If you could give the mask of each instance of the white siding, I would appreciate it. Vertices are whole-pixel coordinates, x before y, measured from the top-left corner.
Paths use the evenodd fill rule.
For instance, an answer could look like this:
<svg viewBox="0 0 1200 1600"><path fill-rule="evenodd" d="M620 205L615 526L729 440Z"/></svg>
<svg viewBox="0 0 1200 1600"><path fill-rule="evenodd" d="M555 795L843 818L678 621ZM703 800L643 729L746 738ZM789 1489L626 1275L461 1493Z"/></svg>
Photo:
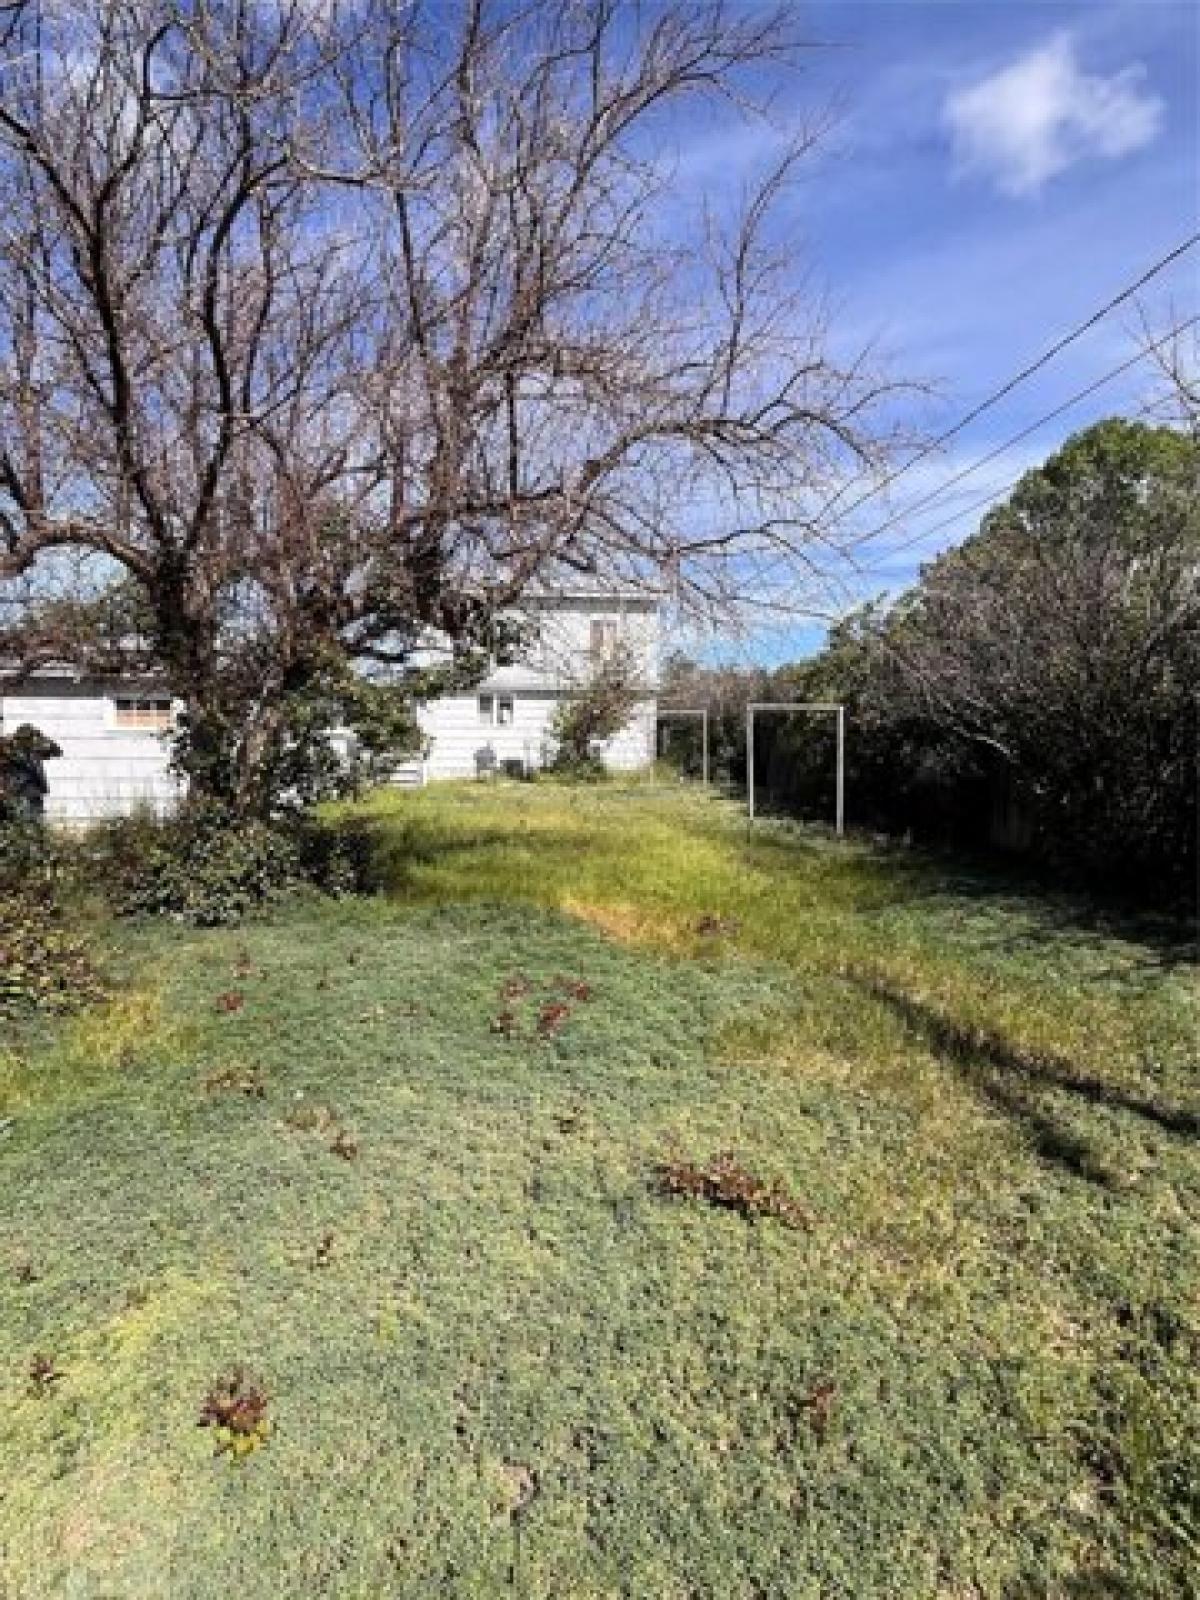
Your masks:
<svg viewBox="0 0 1200 1600"><path fill-rule="evenodd" d="M613 623L617 640L631 656L637 677L652 695L657 685L660 627L658 606L651 598L567 596L532 600L522 613L513 613L514 620L525 620L529 639L520 661L494 669L485 686L551 691L580 688L589 681L598 665L590 650L592 622ZM419 654L421 665L434 666L446 658L449 646L432 636Z"/></svg>
<svg viewBox="0 0 1200 1600"><path fill-rule="evenodd" d="M423 708L419 719L432 748L424 775L433 778L471 778L479 772L479 755L491 748L497 765L511 759L535 768L546 764L554 752L550 728L558 703L587 684L597 665L590 651L592 620L614 622L617 639L631 652L645 694L630 725L609 743L604 759L614 770L637 770L653 760L660 617L655 603L646 597L560 596L538 598L528 610L537 623L536 634L521 661L495 670L477 691L449 697ZM48 783L47 815L50 820L76 824L149 807L162 814L176 802L180 791L169 770L167 741L156 733L120 730L113 725L113 696L131 688L113 683L81 682L65 676L41 678L12 691L0 690L0 731L10 732L23 723L30 723L61 745L63 757L46 763ZM478 713L478 695L511 694L514 710L512 723L501 726L482 723Z"/></svg>
<svg viewBox="0 0 1200 1600"><path fill-rule="evenodd" d="M532 678L549 688L580 688L590 680L598 664L591 652L592 623L612 624L618 644L630 655L636 676L650 691L656 686L658 670L659 624L657 606L646 600L573 598L539 602L532 614L537 630L524 661L497 670L496 681L528 682Z"/></svg>
<svg viewBox="0 0 1200 1600"><path fill-rule="evenodd" d="M49 820L75 824L146 808L161 812L171 808L179 789L168 768L168 753L164 739L154 733L119 730L113 724L113 687L49 679L33 681L19 690L0 692L0 729L9 734L24 722L33 725L61 746L63 757L46 762L48 789L46 813Z"/></svg>
<svg viewBox="0 0 1200 1600"><path fill-rule="evenodd" d="M637 771L647 769L654 761L657 717L657 701L652 698L639 702L632 721L606 745L604 753L605 764L613 771Z"/></svg>
<svg viewBox="0 0 1200 1600"><path fill-rule="evenodd" d="M490 749L498 765L507 760L521 761L526 767L539 768L551 760L555 749L550 727L561 700L585 687L598 665L590 650L592 621L614 622L617 641L631 654L636 674L646 691L629 725L610 741L602 754L612 770L639 770L653 761L660 625L657 603L643 596L611 598L581 595L541 598L528 609L536 630L521 660L495 669L473 693L447 697L422 709L419 722L431 746L425 774L430 779L476 777L481 757ZM508 726L481 721L478 706L479 695L503 695L513 699L513 720Z"/></svg>
<svg viewBox="0 0 1200 1600"><path fill-rule="evenodd" d="M494 679L491 686L482 686L477 692L443 698L420 710L420 722L430 746L425 775L432 779L476 777L482 755L491 750L498 768L506 759L520 761L528 768L540 768L551 761L555 746L550 727L563 695L549 691L496 689ZM649 697L639 703L632 723L605 746L604 760L612 770L638 770L652 761L656 702ZM505 726L481 721L478 704L479 694L511 694L514 720Z"/></svg>

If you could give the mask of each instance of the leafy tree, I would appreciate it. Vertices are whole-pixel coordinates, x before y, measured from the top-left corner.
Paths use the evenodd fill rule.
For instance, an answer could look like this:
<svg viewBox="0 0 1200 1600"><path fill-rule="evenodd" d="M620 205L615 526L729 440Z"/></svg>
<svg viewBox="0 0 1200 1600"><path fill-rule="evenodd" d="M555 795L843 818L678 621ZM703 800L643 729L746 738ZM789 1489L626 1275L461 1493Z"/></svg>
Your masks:
<svg viewBox="0 0 1200 1600"><path fill-rule="evenodd" d="M552 721L551 732L557 743L555 766L567 770L584 771L599 766L595 747L610 740L628 726L645 691L640 684L635 662L629 651L619 646L600 662L584 687L560 703Z"/></svg>
<svg viewBox="0 0 1200 1600"><path fill-rule="evenodd" d="M1122 882L1190 891L1195 881L1197 797L1197 695L1200 671L1200 445L1172 429L1110 419L1075 436L1043 466L1025 475L1006 503L989 513L976 535L926 568L917 587L887 612L866 611L834 633L828 649L808 671L807 684L834 692L851 703L851 803L909 819L923 801L953 812L986 810L986 795L1006 791L1024 819L1036 854L1102 884Z"/></svg>
<svg viewBox="0 0 1200 1600"><path fill-rule="evenodd" d="M678 652L664 662L660 693L660 704L708 708L709 716L709 752L711 773L715 781L736 784L744 782L746 770L745 726L746 706L750 700L766 698L771 691L772 675L762 670L728 665L703 665ZM694 720L669 723L670 733L665 758L691 773L699 773L701 758L701 730Z"/></svg>

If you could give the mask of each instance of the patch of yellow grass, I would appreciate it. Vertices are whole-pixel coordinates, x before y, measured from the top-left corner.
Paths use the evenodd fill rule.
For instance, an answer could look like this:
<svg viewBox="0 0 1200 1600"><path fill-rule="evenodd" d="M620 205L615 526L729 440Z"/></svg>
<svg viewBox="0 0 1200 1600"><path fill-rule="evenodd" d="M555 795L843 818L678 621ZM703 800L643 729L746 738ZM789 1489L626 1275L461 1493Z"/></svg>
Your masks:
<svg viewBox="0 0 1200 1600"><path fill-rule="evenodd" d="M0 1113L11 1114L46 1100L85 1094L114 1073L128 1070L152 1053L156 1062L184 1059L196 1036L196 1028L168 1014L164 999L164 984L157 982L119 994L63 1022L54 1047L40 1058L36 1072L21 1052L10 1047L0 1050Z"/></svg>
<svg viewBox="0 0 1200 1600"><path fill-rule="evenodd" d="M638 946L651 946L680 953L689 952L694 946L694 937L683 919L625 902L601 902L584 900L567 893L558 901L561 910L599 929L607 936L621 943Z"/></svg>
<svg viewBox="0 0 1200 1600"><path fill-rule="evenodd" d="M842 1086L858 1075L858 1066L849 1057L833 1053L816 1041L804 1018L769 1017L735 1018L720 1029L715 1044L716 1057L722 1065L738 1071L766 1071L791 1077L804 1077Z"/></svg>
<svg viewBox="0 0 1200 1600"><path fill-rule="evenodd" d="M187 1490L160 1453L163 1416L183 1439L190 1439L193 1417L171 1409L160 1415L153 1387L147 1388L145 1374L155 1366L155 1346L171 1344L182 1327L203 1327L213 1310L217 1281L171 1272L104 1321L52 1350L76 1415L90 1419L86 1432L63 1424L59 1407L45 1398L22 1392L8 1411L12 1438L26 1469L8 1488L8 1526L19 1531L8 1547L13 1573L28 1572L34 1581L13 1594L34 1596L39 1571L86 1575L90 1593L98 1575L119 1569L138 1571L147 1585L162 1581L163 1587L141 1587L137 1592L169 1594L170 1529L179 1517L172 1509ZM64 1449L74 1455L71 1491L65 1495L56 1466ZM61 1592L56 1583L41 1592ZM164 1371L174 1357L162 1356Z"/></svg>
<svg viewBox="0 0 1200 1600"><path fill-rule="evenodd" d="M7 1114L27 1103L28 1066L23 1056L9 1047L1 1047L0 1052L0 1112Z"/></svg>
<svg viewBox="0 0 1200 1600"><path fill-rule="evenodd" d="M164 1022L164 1010L161 987L124 993L74 1019L68 1031L65 1047L68 1057L77 1064L109 1071L126 1066L145 1049L148 1039L166 1044L176 1028Z"/></svg>

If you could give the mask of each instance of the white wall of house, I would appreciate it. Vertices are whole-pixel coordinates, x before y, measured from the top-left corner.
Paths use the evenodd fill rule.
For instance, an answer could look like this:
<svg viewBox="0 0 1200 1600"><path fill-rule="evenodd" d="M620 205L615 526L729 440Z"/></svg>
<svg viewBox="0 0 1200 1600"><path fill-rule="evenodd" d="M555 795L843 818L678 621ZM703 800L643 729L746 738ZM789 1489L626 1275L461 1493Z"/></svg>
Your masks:
<svg viewBox="0 0 1200 1600"><path fill-rule="evenodd" d="M501 768L506 761L519 761L527 771L549 765L554 753L552 722L563 695L542 689L499 687L481 687L475 694L447 697L422 709L419 719L429 744L424 776L432 780L475 776L485 767ZM604 761L612 770L627 771L643 768L652 760L656 709L653 697L640 701L632 722L604 747Z"/></svg>
<svg viewBox="0 0 1200 1600"><path fill-rule="evenodd" d="M59 744L64 755L45 764L49 788L46 807L48 820L79 825L105 817L149 809L161 814L170 808L177 796L177 786L169 770L167 744L161 735L149 729L131 730L118 726L118 697L139 697L140 690L116 683L99 683L42 675L15 689L0 684L0 730L8 734L28 722Z"/></svg>
<svg viewBox="0 0 1200 1600"><path fill-rule="evenodd" d="M646 690L629 725L605 745L602 756L609 767L619 771L639 770L653 761L660 630L658 604L652 597L582 594L539 597L529 608L534 634L518 661L497 668L471 693L445 697L422 708L418 717L429 748L423 775L430 779L473 777L487 764L520 761L528 770L543 767L553 758L552 722L560 703L587 685L607 651L618 647L628 654L637 682Z"/></svg>
<svg viewBox="0 0 1200 1600"><path fill-rule="evenodd" d="M631 723L603 749L604 760L613 770L637 770L653 761L660 618L656 602L647 596L557 595L537 598L529 611L537 626L521 660L495 669L475 691L443 698L420 709L419 718L427 745L427 759L414 764L420 779L470 778L512 760L532 769L545 765L553 756L552 722L559 703L586 685L606 651L618 645L629 651L643 694ZM63 757L47 762L47 819L77 825L146 808L162 814L176 802L179 789L169 770L167 740L151 728L121 727L120 700L163 695L161 688L76 679L65 671L44 673L21 685L0 685L0 732L10 733L23 723L32 724L62 747Z"/></svg>

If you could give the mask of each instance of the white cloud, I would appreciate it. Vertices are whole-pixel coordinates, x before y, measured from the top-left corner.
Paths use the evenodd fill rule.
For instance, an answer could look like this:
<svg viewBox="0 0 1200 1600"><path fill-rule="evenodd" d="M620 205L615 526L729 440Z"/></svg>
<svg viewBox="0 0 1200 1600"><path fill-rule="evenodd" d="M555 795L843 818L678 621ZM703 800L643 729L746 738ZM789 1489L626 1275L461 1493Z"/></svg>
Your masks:
<svg viewBox="0 0 1200 1600"><path fill-rule="evenodd" d="M1081 70L1071 35L1061 31L994 74L948 95L943 114L950 131L958 171L989 176L1003 193L1020 195L1037 192L1047 181L1086 157L1119 158L1151 143L1159 131L1164 108L1162 100L1143 85L1144 69L1137 64L1106 77Z"/></svg>

